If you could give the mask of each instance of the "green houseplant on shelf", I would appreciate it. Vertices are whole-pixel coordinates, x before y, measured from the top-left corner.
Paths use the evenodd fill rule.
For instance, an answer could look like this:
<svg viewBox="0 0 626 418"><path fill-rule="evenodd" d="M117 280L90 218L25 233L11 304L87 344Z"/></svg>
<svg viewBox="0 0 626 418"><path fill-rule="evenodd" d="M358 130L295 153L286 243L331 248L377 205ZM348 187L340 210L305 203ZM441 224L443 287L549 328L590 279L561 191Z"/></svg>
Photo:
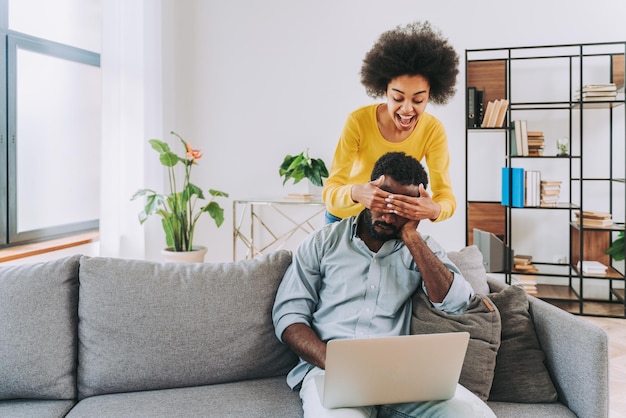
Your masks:
<svg viewBox="0 0 626 418"><path fill-rule="evenodd" d="M612 242L612 243L606 251L605 249L605 253L611 255L613 259L617 261L624 260L624 231L620 231L616 240Z"/></svg>
<svg viewBox="0 0 626 418"><path fill-rule="evenodd" d="M323 187L323 179L328 177L329 174L326 165L322 159L309 157L308 149L305 151L296 155L286 155L279 169L280 176L283 177L283 187L289 179L293 179L293 184L296 184L305 178L309 180L314 186Z"/></svg>
<svg viewBox="0 0 626 418"><path fill-rule="evenodd" d="M167 168L169 183L169 194L161 194L151 189L140 189L132 196L131 201L145 196L145 206L138 216L142 225L150 216L156 214L160 216L166 237L167 249L174 252L189 252L194 250L194 233L197 222L203 213L208 213L219 228L224 220L224 210L215 199L219 197L228 197L227 193L212 189L207 192L211 197L206 204L201 206L200 200L205 200L205 196L202 190L191 182L191 169L202 156L202 152L195 149L177 133L172 131L171 134L178 137L186 152L181 156L171 151L170 146L163 141L156 139L149 140L150 145L158 153L161 164ZM184 169L184 175L180 189L177 180L175 168L181 162Z"/></svg>

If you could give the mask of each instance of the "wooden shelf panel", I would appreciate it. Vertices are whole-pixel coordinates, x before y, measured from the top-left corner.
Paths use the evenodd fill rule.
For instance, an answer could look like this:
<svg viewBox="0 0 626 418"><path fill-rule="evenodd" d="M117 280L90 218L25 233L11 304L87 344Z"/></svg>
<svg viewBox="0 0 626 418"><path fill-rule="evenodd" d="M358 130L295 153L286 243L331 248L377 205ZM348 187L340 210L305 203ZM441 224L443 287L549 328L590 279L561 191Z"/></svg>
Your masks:
<svg viewBox="0 0 626 418"><path fill-rule="evenodd" d="M498 202L467 202L467 222L468 228L467 232L468 240L468 245L473 245L473 230L474 228L493 233L501 239L506 242L505 237L505 214L506 208Z"/></svg>
<svg viewBox="0 0 626 418"><path fill-rule="evenodd" d="M499 99L506 98L506 60L489 60L485 61L473 61L467 62L467 87L472 86L484 91L483 102L486 107L487 102Z"/></svg>
<svg viewBox="0 0 626 418"><path fill-rule="evenodd" d="M537 284L537 297L541 299L557 300L574 301L578 301L579 298L577 294L571 287L563 285L557 285Z"/></svg>

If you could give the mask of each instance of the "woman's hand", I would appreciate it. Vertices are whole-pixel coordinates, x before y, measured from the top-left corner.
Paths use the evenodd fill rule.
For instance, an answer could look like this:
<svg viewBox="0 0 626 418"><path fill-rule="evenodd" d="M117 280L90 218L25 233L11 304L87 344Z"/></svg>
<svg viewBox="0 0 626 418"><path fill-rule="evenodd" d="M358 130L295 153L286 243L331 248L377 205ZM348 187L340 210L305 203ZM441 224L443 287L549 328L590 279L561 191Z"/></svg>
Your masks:
<svg viewBox="0 0 626 418"><path fill-rule="evenodd" d="M413 197L402 195L394 195L390 194L385 200L387 205L386 211L390 213L394 213L401 217L411 220L416 220L429 219L433 221L439 216L441 209L440 205L432 200L432 199L422 184L420 184L419 189L420 197Z"/></svg>
<svg viewBox="0 0 626 418"><path fill-rule="evenodd" d="M379 186L383 184L384 180L384 174L377 179L368 183L352 186L351 193L352 200L361 204L367 208L374 211L391 213L387 208L387 203L386 199L391 194L379 188Z"/></svg>

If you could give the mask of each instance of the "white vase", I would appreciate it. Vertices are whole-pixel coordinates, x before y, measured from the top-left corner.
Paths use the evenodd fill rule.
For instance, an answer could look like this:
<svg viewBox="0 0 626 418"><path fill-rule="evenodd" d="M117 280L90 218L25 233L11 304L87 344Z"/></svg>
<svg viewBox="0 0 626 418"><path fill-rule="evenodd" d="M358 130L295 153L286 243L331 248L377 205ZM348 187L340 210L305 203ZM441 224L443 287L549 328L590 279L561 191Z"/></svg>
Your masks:
<svg viewBox="0 0 626 418"><path fill-rule="evenodd" d="M202 263L208 250L205 246L194 246L191 251L174 251L172 246L161 250L164 260L168 262L187 263Z"/></svg>

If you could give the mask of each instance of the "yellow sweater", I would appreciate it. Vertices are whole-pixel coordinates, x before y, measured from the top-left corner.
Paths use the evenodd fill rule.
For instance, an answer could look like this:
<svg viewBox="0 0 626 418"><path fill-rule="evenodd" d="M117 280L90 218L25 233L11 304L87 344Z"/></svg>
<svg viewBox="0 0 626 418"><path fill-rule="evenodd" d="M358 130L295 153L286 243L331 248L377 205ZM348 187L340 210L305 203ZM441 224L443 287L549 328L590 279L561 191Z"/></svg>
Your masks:
<svg viewBox="0 0 626 418"><path fill-rule="evenodd" d="M371 172L376 161L386 152L403 152L421 161L425 158L426 167L429 174L429 182L432 199L441 205L441 212L436 221L447 219L455 212L456 202L450 183L449 170L450 161L445 130L441 122L431 114L423 113L411 135L402 142L395 143L385 140L378 129L376 117L376 110L379 104L374 104L357 109L349 115L339 140L329 174L323 190L323 196L328 212L340 218L344 218L358 214L364 206L351 200L351 187L356 184L364 184L370 181Z"/></svg>

